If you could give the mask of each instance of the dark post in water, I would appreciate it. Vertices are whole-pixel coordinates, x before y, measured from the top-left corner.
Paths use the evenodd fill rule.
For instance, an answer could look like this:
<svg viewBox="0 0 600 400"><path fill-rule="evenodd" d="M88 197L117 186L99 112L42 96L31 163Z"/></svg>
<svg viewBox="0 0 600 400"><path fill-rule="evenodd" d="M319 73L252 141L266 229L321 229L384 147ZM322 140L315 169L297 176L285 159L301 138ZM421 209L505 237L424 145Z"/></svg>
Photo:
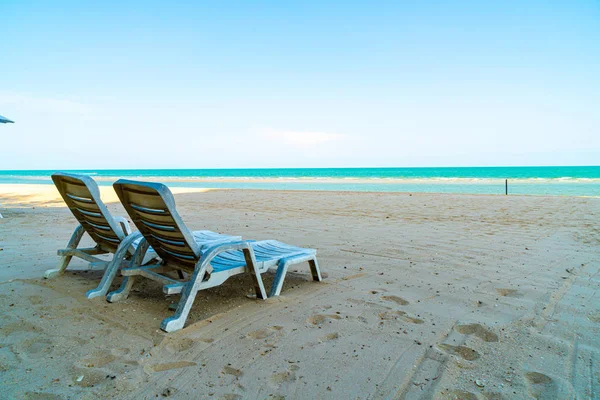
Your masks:
<svg viewBox="0 0 600 400"><path fill-rule="evenodd" d="M508 181L509 180L505 179L505 195L508 195Z"/></svg>

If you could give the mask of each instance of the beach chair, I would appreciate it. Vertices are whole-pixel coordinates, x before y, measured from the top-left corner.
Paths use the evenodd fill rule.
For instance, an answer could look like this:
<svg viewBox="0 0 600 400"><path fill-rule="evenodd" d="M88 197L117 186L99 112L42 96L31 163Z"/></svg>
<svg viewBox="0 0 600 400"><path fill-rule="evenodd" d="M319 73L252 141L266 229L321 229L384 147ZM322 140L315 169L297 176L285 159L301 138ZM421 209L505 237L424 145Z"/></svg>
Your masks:
<svg viewBox="0 0 600 400"><path fill-rule="evenodd" d="M44 274L44 278L51 278L63 273L74 256L89 262L91 268L107 269L111 265L115 266L110 270L118 270L124 260L130 259L134 254L141 258L135 262L143 264L157 257L152 248L145 247L143 252L136 252L142 239L141 233L137 232L132 233L128 221L123 217L111 215L101 199L97 183L90 176L57 172L52 175L52 179L63 199L79 223L65 249L57 250L60 257L57 268L48 270ZM242 240L239 236L233 237L208 231L195 232L195 236L207 243L213 243L225 241ZM78 248L80 242L85 231L97 245L90 248ZM105 295L108 290L95 292L91 291L87 293L88 298ZM108 261L94 256L112 253L113 257Z"/></svg>
<svg viewBox="0 0 600 400"><path fill-rule="evenodd" d="M277 271L270 295L274 296L279 295L288 267L296 263L308 262L314 281L321 281L321 276L317 262L315 250L291 246L274 240L256 241L243 241L215 244L203 248L199 245L178 214L172 194L166 186L159 183L140 182L121 179L113 185L117 194L130 217L144 238L138 247L137 253L143 251L145 247L152 246L161 258L161 263L143 266L139 265L140 256L134 255L130 267L121 269L124 279L119 289L107 295L107 301L114 302L127 298L136 277L140 276L163 283L163 292L168 295L181 294L177 309L172 317L164 319L161 324L161 329L170 332L183 328L197 292L206 289L220 285L233 275L247 273L251 275L257 298L262 299L267 298L261 275L271 267L277 267ZM180 274L178 279L172 276L176 270Z"/></svg>
<svg viewBox="0 0 600 400"><path fill-rule="evenodd" d="M101 199L97 183L89 176L58 172L50 176L63 199L79 223L68 243L66 248L57 252L60 257L57 268L48 270L44 274L44 278L51 278L63 273L74 256L89 262L91 268L105 268L109 262L94 256L102 254L115 253L122 242L131 232L129 224L124 217L112 216ZM78 248L80 241L86 231L96 245L89 248ZM141 237L136 243L131 242L130 256L135 250L136 246L141 241Z"/></svg>

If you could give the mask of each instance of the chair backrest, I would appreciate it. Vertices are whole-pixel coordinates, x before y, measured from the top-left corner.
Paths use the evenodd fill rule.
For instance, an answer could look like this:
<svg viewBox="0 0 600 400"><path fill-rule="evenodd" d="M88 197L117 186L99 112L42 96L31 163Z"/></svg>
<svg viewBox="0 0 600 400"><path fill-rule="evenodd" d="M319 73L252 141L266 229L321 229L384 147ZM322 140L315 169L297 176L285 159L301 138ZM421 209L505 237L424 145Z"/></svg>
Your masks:
<svg viewBox="0 0 600 400"><path fill-rule="evenodd" d="M120 179L113 186L125 209L138 229L156 252L165 262L184 269L193 269L201 254L200 248L195 241L192 233L185 225L176 209L174 197L168 187L159 183L143 182Z"/></svg>
<svg viewBox="0 0 600 400"><path fill-rule="evenodd" d="M102 201L97 183L90 176L57 172L51 176L54 183L65 202L75 217L92 239L105 250L114 252L126 235L122 228L114 219Z"/></svg>

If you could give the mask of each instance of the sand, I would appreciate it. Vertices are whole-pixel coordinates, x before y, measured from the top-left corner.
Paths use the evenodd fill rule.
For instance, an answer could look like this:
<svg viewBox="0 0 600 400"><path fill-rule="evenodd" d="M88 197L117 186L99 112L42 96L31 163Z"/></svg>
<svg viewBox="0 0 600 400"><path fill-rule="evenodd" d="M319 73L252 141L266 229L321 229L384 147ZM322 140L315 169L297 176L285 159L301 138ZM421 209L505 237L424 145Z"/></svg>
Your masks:
<svg viewBox="0 0 600 400"><path fill-rule="evenodd" d="M199 293L185 328L169 335L159 330L160 321L171 314L168 305L177 299L164 296L158 283L141 281L127 301L111 304L102 299L87 300L82 295L98 283L100 272L87 270L85 262L73 261L67 274L53 280L41 280L44 270L55 267L57 249L65 247L76 222L49 185L0 185L0 280L0 398L49 399L143 399L158 398L273 399L382 399L395 398L418 399L583 399L599 397L600 301L595 299L600 279L600 199L559 197L213 190L175 195L179 211L191 229L209 229L256 239L275 238L296 245L317 248L320 265L327 277L321 284L311 281L308 265L293 266L280 297L264 301L248 299L253 287L249 276L236 276L220 287ZM125 215L119 203L109 202L110 211ZM265 274L267 289L272 281L273 272ZM108 201L111 190L107 187L102 193Z"/></svg>

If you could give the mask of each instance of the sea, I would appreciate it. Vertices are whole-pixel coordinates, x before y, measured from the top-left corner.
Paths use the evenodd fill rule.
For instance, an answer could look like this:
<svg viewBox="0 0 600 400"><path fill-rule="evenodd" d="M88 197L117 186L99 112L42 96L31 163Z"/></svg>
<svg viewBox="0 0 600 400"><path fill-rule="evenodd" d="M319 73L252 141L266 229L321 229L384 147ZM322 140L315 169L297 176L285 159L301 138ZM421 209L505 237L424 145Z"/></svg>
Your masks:
<svg viewBox="0 0 600 400"><path fill-rule="evenodd" d="M385 192L490 194L529 195L582 196L600 197L600 166L529 166L525 167L431 167L409 168L290 168L244 169L128 169L66 170L62 171L91 175L100 185L110 185L119 178L161 182L173 187L226 188L244 189ZM49 176L57 170L0 170L0 184L53 184Z"/></svg>

